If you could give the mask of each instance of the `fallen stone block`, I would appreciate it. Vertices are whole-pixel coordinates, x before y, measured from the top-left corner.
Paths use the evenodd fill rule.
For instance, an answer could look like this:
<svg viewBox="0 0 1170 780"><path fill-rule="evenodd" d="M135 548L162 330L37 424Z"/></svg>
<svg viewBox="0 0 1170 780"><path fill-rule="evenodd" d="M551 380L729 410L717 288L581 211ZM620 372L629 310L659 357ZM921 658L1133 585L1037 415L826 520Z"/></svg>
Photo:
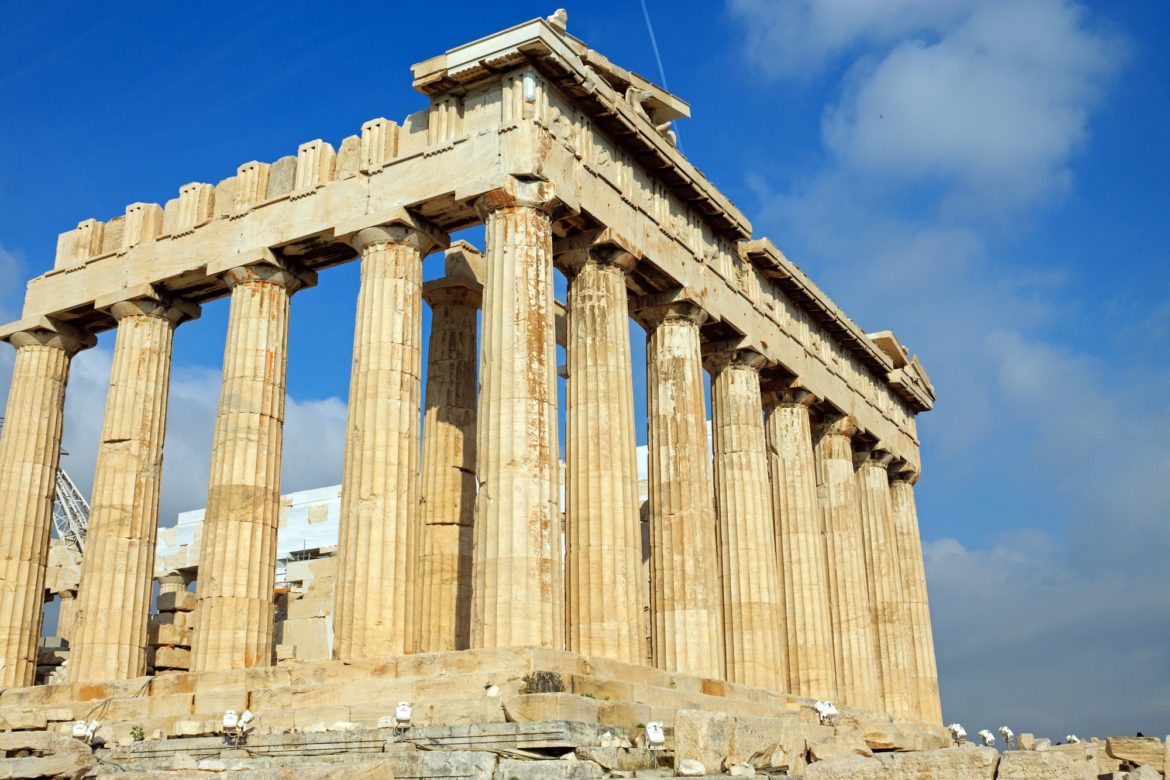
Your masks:
<svg viewBox="0 0 1170 780"><path fill-rule="evenodd" d="M1128 761L1136 766L1147 765L1164 772L1165 748L1160 739L1143 737L1109 737L1106 741L1106 752L1112 757L1122 761Z"/></svg>
<svg viewBox="0 0 1170 780"><path fill-rule="evenodd" d="M1096 780L1098 776L1095 768L1088 762L1063 753L1048 751L1016 751L1005 752L1000 760L998 780Z"/></svg>
<svg viewBox="0 0 1170 780"><path fill-rule="evenodd" d="M994 780L999 759L999 753L992 748L967 746L931 750L914 753L884 753L871 758L856 756L846 756L810 764L804 773L804 780L890 780L894 778L913 778L917 780Z"/></svg>
<svg viewBox="0 0 1170 780"><path fill-rule="evenodd" d="M858 739L845 737L847 738L831 738L810 745L808 750L810 760L815 762L848 756L873 757L873 752L865 742Z"/></svg>
<svg viewBox="0 0 1170 780"><path fill-rule="evenodd" d="M548 760L540 761L500 758L496 777L508 780L513 777L525 780L600 780L605 777L605 772L600 766L590 761L571 760Z"/></svg>
<svg viewBox="0 0 1170 780"><path fill-rule="evenodd" d="M583 761L590 761L597 764L606 770L627 771L625 772L650 769L657 767L657 752L644 748L612 747L578 747L575 752L576 756Z"/></svg>
<svg viewBox="0 0 1170 780"><path fill-rule="evenodd" d="M1126 780L1161 780L1162 774L1158 770L1151 766L1147 765L1141 765L1126 774Z"/></svg>
<svg viewBox="0 0 1170 780"><path fill-rule="evenodd" d="M97 760L88 746L75 739L49 732L14 732L0 734L0 778L67 778L78 780L89 775ZM25 752L34 754L26 757L1 758Z"/></svg>
<svg viewBox="0 0 1170 780"><path fill-rule="evenodd" d="M44 730L47 726L47 719L45 711L33 708L11 707L1 707L0 712L0 731L37 730Z"/></svg>

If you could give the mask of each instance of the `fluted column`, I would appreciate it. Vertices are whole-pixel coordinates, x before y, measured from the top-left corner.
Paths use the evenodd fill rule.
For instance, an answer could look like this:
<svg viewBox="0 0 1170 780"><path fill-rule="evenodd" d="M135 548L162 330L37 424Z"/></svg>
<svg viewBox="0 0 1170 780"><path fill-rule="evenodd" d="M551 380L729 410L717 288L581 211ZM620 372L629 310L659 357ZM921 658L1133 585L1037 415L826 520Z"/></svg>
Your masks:
<svg viewBox="0 0 1170 780"><path fill-rule="evenodd" d="M174 327L181 321L198 316L198 306L152 298L116 302L109 310L118 323L101 439L97 457L73 638L71 644L69 671L72 681L126 679L146 674L147 620L151 599Z"/></svg>
<svg viewBox="0 0 1170 780"><path fill-rule="evenodd" d="M232 292L220 398L213 437L208 499L203 527L197 588L199 618L193 641L192 668L194 672L270 665L272 653L275 565L280 489L289 308L291 293L316 281L313 272L292 270L273 257L270 262L232 268L223 273Z"/></svg>
<svg viewBox="0 0 1170 780"><path fill-rule="evenodd" d="M420 512L422 516L421 573L418 589L419 623L418 651L426 652L469 648L474 520L476 451L476 348L477 314L482 298L482 286L477 280L452 277L451 268L452 249L448 254L448 278L426 283L423 294L431 309L423 439Z"/></svg>
<svg viewBox="0 0 1170 780"><path fill-rule="evenodd" d="M349 660L399 655L413 651L415 625L413 585L417 577L418 462L420 442L422 258L435 247L446 244L446 237L405 211L396 222L359 231L351 241L361 256L361 282L357 305L342 491L334 617L334 656Z"/></svg>
<svg viewBox="0 0 1170 780"><path fill-rule="evenodd" d="M34 683L49 546L56 473L59 461L65 393L71 357L80 349L94 345L93 338L46 320L38 326L4 336L17 349L0 442L0 688L29 686Z"/></svg>
<svg viewBox="0 0 1170 780"><path fill-rule="evenodd" d="M892 471L890 487L891 505L897 552L900 563L905 610L903 614L907 624L903 629L910 642L910 653L912 657L911 689L918 718L921 722L934 725L942 723L937 669L927 591L924 562L914 492L917 473L909 469L900 469Z"/></svg>
<svg viewBox="0 0 1170 780"><path fill-rule="evenodd" d="M699 306L685 301L641 310L638 317L647 325L648 485L651 538L651 586L652 654L655 666L671 671L723 678L724 668L718 538L712 490L711 464L708 451L699 327L706 315Z"/></svg>
<svg viewBox="0 0 1170 780"><path fill-rule="evenodd" d="M479 487L475 525L471 635L471 647L539 646L560 649L564 646L561 534L559 498L557 407L551 216L552 186L544 182L512 180L505 187L482 196L476 204L485 221L486 262L480 359L481 383L477 415L477 467Z"/></svg>
<svg viewBox="0 0 1170 780"><path fill-rule="evenodd" d="M881 449L868 449L857 452L857 478L864 540L868 590L877 653L876 664L883 711L892 716L914 719L910 690L910 659L903 617L905 609L900 561L897 554L895 533L892 520L888 468L893 456Z"/></svg>
<svg viewBox="0 0 1170 780"><path fill-rule="evenodd" d="M721 559L722 606L726 677L730 681L773 690L785 690L787 665L783 634L783 605L777 565L771 490L769 483L759 371L765 359L755 351L719 352L708 357L707 364L712 373L712 421L714 476Z"/></svg>
<svg viewBox="0 0 1170 780"><path fill-rule="evenodd" d="M816 398L800 388L777 388L767 394L765 401L765 427L767 438L778 562L783 587L789 691L800 696L822 699L837 698L833 637L822 513L817 497L817 481L809 408Z"/></svg>
<svg viewBox="0 0 1170 780"><path fill-rule="evenodd" d="M568 379L567 402L566 609L569 650L636 664L646 663L646 641L642 626L642 552L633 403L633 388L626 275L637 259L627 246L607 232L593 244L564 254L571 271L568 293Z"/></svg>
<svg viewBox="0 0 1170 780"><path fill-rule="evenodd" d="M818 428L815 448L818 474L818 490L824 521L834 643L834 655L839 699L847 705L877 711L882 705L877 679L874 636L866 576L865 551L851 441L856 428L852 418L845 416L830 416Z"/></svg>

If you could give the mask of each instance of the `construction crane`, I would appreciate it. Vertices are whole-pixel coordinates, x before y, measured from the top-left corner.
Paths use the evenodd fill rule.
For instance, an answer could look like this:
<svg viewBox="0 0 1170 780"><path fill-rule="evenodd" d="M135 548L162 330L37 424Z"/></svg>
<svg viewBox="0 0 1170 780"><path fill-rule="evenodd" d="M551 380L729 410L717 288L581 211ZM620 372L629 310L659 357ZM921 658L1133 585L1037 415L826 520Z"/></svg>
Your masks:
<svg viewBox="0 0 1170 780"><path fill-rule="evenodd" d="M88 502L66 471L59 467L55 477L55 496L53 508L53 523L57 538L61 539L74 546L79 553L83 553L90 509ZM4 421L0 416L0 431ZM62 455L69 454L62 449Z"/></svg>

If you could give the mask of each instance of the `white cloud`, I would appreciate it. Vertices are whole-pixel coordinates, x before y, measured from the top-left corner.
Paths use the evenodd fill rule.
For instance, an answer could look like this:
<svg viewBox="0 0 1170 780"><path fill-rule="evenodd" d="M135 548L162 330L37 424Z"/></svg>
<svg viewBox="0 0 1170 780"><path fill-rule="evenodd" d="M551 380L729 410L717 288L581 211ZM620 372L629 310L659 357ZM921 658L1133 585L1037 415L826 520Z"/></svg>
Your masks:
<svg viewBox="0 0 1170 780"><path fill-rule="evenodd" d="M801 62L812 64L843 57L852 63L834 104L826 107L822 130L826 145L851 175L879 177L887 187L893 182L941 187L948 207L972 208L998 214L1064 194L1070 182L1069 159L1085 140L1088 117L1125 52L1117 37L1089 27L1080 7L1066 0L952 0L899 0L892 4L847 0L764 2L734 0L732 10L746 21L756 64L769 74L785 77L800 72Z"/></svg>

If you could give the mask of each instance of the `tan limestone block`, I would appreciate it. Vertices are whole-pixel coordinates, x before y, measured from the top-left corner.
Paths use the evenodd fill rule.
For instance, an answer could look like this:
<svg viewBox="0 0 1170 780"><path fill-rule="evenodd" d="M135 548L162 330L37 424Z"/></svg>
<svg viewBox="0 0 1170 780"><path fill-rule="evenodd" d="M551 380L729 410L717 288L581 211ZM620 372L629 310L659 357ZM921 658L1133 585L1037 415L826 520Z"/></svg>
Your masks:
<svg viewBox="0 0 1170 780"><path fill-rule="evenodd" d="M1002 756L999 765L997 780L1096 780L1098 775L1095 768L1087 761L1060 753L1047 751L1007 751Z"/></svg>
<svg viewBox="0 0 1170 780"><path fill-rule="evenodd" d="M1108 737L1106 741L1106 751L1108 755L1116 759L1130 762L1136 765L1149 765L1160 771L1164 771L1164 763L1166 748L1160 739L1149 737Z"/></svg>

